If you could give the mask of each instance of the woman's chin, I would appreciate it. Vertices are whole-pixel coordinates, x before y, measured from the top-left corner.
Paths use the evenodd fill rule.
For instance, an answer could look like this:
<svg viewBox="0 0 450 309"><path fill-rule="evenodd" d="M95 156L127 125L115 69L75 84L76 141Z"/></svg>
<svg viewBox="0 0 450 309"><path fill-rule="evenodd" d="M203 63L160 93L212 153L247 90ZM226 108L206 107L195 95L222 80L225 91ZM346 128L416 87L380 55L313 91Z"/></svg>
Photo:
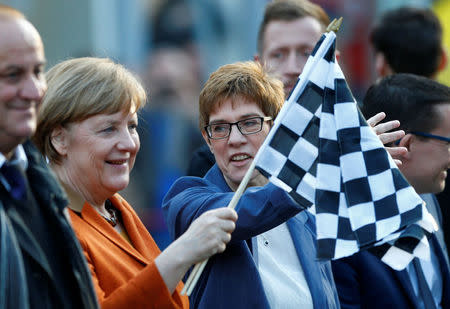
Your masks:
<svg viewBox="0 0 450 309"><path fill-rule="evenodd" d="M129 180L127 179L125 180L118 180L113 183L111 183L108 187L108 191L112 192L112 194L114 194L127 188L128 184L129 184Z"/></svg>

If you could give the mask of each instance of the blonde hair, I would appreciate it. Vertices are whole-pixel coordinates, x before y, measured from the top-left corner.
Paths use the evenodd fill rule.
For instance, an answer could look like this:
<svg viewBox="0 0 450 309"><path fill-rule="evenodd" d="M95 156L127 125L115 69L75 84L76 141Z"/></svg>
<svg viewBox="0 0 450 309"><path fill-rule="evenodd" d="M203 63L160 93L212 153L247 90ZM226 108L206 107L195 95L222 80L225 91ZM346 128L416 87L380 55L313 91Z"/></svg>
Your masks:
<svg viewBox="0 0 450 309"><path fill-rule="evenodd" d="M266 116L270 116L274 119L281 108L284 101L284 94L283 85L281 81L267 73L259 62L249 61L245 62L238 62L222 66L218 70L211 74L208 80L201 91L199 99L199 126L202 131L204 127L209 124L209 117L212 110L226 100L241 97L254 102L258 105Z"/></svg>
<svg viewBox="0 0 450 309"><path fill-rule="evenodd" d="M6 5L0 4L0 21L4 20L17 19L26 19L25 15L21 12L12 7Z"/></svg>
<svg viewBox="0 0 450 309"><path fill-rule="evenodd" d="M51 68L46 75L48 85L48 89L39 108L36 135L32 138L40 151L49 158L50 162L61 163L61 157L53 147L51 141L51 133L55 128L86 119L92 116L100 114L112 114L122 111L129 111L134 103L137 111L146 104L146 92L136 77L121 65L106 58L98 58L86 57L67 60L60 63Z"/></svg>

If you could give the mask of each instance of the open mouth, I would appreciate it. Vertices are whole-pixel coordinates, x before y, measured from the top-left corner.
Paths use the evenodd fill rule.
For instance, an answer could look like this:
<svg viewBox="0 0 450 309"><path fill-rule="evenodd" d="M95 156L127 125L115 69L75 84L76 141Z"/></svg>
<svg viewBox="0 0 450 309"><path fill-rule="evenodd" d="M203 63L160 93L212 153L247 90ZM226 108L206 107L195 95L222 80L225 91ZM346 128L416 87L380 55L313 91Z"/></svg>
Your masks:
<svg viewBox="0 0 450 309"><path fill-rule="evenodd" d="M231 161L242 161L252 158L249 155L245 154L238 154L240 155L235 155L231 157Z"/></svg>
<svg viewBox="0 0 450 309"><path fill-rule="evenodd" d="M127 159L124 159L120 160L107 160L106 163L114 165L121 165L125 164L128 160Z"/></svg>

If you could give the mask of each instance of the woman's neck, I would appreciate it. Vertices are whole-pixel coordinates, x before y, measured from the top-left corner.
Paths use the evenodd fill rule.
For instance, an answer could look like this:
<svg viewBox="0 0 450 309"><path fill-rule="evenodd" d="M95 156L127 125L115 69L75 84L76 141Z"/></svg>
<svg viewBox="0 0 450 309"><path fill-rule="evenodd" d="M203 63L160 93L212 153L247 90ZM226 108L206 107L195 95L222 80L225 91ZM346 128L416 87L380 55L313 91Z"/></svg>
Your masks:
<svg viewBox="0 0 450 309"><path fill-rule="evenodd" d="M57 165L51 165L52 170L54 171L56 175L58 180L64 189L69 199L69 208L77 212L81 212L85 202L87 202L93 206L94 208L105 209L105 199L97 200L93 199L86 190L83 191L81 187L77 187L74 182L67 174L63 168Z"/></svg>
<svg viewBox="0 0 450 309"><path fill-rule="evenodd" d="M66 193L69 200L69 208L77 212L81 212L84 204L85 203L85 199L68 185L64 183L60 182L63 187Z"/></svg>

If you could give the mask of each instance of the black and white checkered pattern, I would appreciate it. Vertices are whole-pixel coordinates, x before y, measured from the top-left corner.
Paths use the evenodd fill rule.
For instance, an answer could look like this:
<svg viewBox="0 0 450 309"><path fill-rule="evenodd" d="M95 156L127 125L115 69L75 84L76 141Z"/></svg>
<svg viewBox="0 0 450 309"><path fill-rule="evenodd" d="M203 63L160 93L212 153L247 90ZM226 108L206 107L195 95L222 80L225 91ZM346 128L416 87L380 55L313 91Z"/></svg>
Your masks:
<svg viewBox="0 0 450 309"><path fill-rule="evenodd" d="M305 208L315 205L318 247L318 259L335 259L351 255L362 249L369 248L394 269L403 269L416 256L426 258L429 253L427 235L434 230L433 220L424 206L421 199L404 178L376 135L361 114L349 89L339 65L335 61L335 34L331 32L322 36L306 65L296 85L276 119L273 127L255 159L257 169L275 184L285 189Z"/></svg>

